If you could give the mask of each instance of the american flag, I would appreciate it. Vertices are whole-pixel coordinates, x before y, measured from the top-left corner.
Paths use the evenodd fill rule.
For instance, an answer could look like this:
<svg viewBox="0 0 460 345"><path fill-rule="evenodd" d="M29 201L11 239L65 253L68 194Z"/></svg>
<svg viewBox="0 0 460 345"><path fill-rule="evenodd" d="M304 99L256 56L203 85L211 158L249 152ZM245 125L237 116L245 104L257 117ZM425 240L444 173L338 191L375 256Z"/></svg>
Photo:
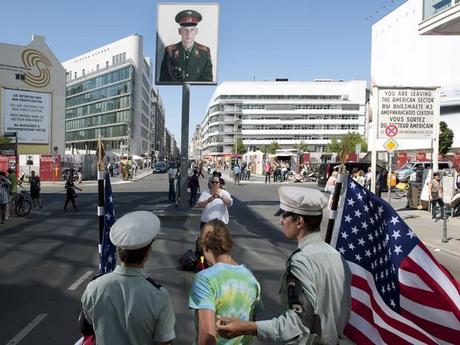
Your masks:
<svg viewBox="0 0 460 345"><path fill-rule="evenodd" d="M112 188L111 187L109 174L106 171L105 175L104 212L105 217L104 220L104 227L103 234L101 255L99 271L101 273L105 273L113 271L115 267L116 263L116 247L112 243L110 239L110 232L111 228L115 222L115 212L114 208Z"/></svg>
<svg viewBox="0 0 460 345"><path fill-rule="evenodd" d="M352 273L352 284L351 288L352 308L349 322L344 331L345 335L358 344L460 344L460 285L444 267L440 265L414 233L389 204L347 177L341 217L336 225L337 233L336 247L347 261Z"/></svg>

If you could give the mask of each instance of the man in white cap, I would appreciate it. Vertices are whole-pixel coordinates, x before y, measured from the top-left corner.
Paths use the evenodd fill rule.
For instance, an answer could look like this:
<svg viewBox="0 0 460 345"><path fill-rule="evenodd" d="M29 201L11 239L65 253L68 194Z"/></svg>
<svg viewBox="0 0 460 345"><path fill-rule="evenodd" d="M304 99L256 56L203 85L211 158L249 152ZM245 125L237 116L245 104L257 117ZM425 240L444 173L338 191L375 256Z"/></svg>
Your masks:
<svg viewBox="0 0 460 345"><path fill-rule="evenodd" d="M174 328L175 317L170 297L167 291L151 279L145 276L143 269L148 258L152 243L160 230L160 219L151 212L143 211L135 211L127 214L117 220L111 229L110 236L111 241L117 248L118 256L121 262L114 271L101 276L89 283L82 297L83 312L80 318L80 328L83 335L95 334L97 345L130 344L171 344L175 336Z"/></svg>
<svg viewBox="0 0 460 345"><path fill-rule="evenodd" d="M250 322L229 318L222 318L217 321L217 330L222 337L231 338L242 335L255 335L262 341L281 342L291 344L338 344L342 338L343 330L348 320L351 305L350 290L350 283L351 275L347 265L342 259L341 255L331 246L322 240L320 234L320 226L322 219L323 209L327 204L327 200L320 191L301 187L285 186L279 189L280 203L280 210L274 215L281 215L280 224L286 237L298 241L298 249L291 254L286 264L286 271L282 277L280 292L281 302L287 309L284 314L270 320Z"/></svg>

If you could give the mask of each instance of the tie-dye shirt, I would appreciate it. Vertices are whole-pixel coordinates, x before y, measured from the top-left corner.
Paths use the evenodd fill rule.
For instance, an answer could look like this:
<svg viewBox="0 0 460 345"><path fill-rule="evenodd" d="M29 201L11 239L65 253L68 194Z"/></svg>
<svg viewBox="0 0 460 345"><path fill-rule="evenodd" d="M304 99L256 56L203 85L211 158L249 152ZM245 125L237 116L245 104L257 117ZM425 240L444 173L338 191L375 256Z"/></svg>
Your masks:
<svg viewBox="0 0 460 345"><path fill-rule="evenodd" d="M255 313L259 313L262 307L260 295L260 286L258 282L251 272L244 265L231 265L223 263L218 263L196 274L193 281L189 298L189 308L197 310L202 309L210 310L215 312L216 316L232 317L244 320L251 320ZM254 336L243 336L232 339L223 339L216 335L217 345L244 345L251 344L254 339Z"/></svg>

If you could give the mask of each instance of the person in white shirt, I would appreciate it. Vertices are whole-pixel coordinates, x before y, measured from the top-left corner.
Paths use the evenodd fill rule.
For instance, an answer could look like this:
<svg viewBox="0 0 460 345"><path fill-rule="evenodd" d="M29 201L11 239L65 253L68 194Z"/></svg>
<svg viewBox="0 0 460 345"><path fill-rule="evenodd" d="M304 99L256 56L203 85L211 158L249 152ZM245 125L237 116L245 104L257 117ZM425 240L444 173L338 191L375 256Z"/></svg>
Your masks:
<svg viewBox="0 0 460 345"><path fill-rule="evenodd" d="M213 176L210 182L211 186L209 191L203 191L198 199L197 206L201 208L204 208L201 217L201 229L204 225L204 224L214 219L218 219L228 225L229 219L228 207L232 207L233 201L231 195L225 190L221 188L221 184L220 180L218 176Z"/></svg>
<svg viewBox="0 0 460 345"><path fill-rule="evenodd" d="M176 200L175 181L177 173L177 170L175 166L173 164L168 171L169 188L168 199L169 201L173 202L177 201Z"/></svg>

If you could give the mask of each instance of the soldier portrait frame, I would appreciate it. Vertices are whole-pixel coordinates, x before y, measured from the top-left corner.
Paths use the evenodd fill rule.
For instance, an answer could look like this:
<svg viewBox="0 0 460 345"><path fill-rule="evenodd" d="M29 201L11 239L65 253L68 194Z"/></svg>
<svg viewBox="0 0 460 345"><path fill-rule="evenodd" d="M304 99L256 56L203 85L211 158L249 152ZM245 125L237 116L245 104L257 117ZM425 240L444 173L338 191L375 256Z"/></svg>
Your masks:
<svg viewBox="0 0 460 345"><path fill-rule="evenodd" d="M157 3L157 26L155 72L155 85L181 85L185 83L196 85L217 85L219 14L219 3ZM179 29L192 29L199 29L195 34L192 48L185 49Z"/></svg>

